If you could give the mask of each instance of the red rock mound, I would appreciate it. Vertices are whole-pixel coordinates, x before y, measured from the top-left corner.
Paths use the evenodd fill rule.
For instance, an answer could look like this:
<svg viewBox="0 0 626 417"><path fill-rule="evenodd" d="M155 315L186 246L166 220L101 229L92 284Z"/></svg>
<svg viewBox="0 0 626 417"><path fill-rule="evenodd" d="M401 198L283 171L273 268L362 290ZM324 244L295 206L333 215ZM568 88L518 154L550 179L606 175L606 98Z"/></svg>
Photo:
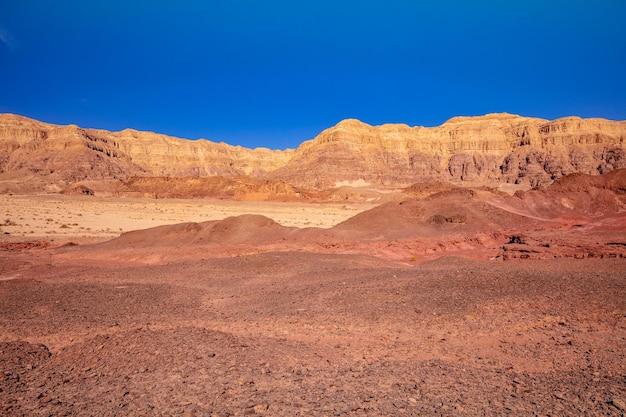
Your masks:
<svg viewBox="0 0 626 417"><path fill-rule="evenodd" d="M522 223L534 221L492 206L482 199L476 191L468 189L452 189L421 199L411 199L400 202L391 202L359 214L336 226L333 230L344 236L352 236L356 238L370 238L378 236L390 239L399 239L422 236L432 236L460 232L469 233L479 231L500 230L518 226Z"/></svg>
<svg viewBox="0 0 626 417"><path fill-rule="evenodd" d="M477 189L455 188L420 199L410 199L399 202L389 202L357 215L330 229L308 228L302 229L285 227L264 216L246 215L208 222L179 224L126 233L114 240L89 247L63 248L65 252L96 259L154 263L161 263L199 257L221 257L264 252L305 252L368 255L406 263L453 254L484 259L541 259L561 257L626 257L626 243L623 238L626 227L626 212L624 179L626 169L599 177L575 175L559 181L548 187L534 190L512 197Z"/></svg>
<svg viewBox="0 0 626 417"><path fill-rule="evenodd" d="M460 188L450 183L444 182L430 181L432 182L420 182L416 183L404 188L403 191L408 194L416 198L421 198L425 197L445 191L449 191Z"/></svg>
<svg viewBox="0 0 626 417"><path fill-rule="evenodd" d="M549 186L542 188L548 190L555 193L562 192L585 192L593 188L606 189L621 194L626 195L626 169L618 169L603 175L595 176L579 173L570 174L559 179Z"/></svg>
<svg viewBox="0 0 626 417"><path fill-rule="evenodd" d="M506 198L499 202L499 206L513 211L526 213L527 215L546 219L559 220L571 220L582 222L608 217L619 216L626 212L626 169L619 169L603 175L595 176L577 173L569 175L557 180L553 184L524 192L517 192L513 198Z"/></svg>
<svg viewBox="0 0 626 417"><path fill-rule="evenodd" d="M258 215L243 215L234 217L230 217L220 221L211 221L199 223L186 223L162 226L124 233L118 238L94 246L104 250L175 247L198 246L213 244L228 245L261 245L279 239L288 235L297 229L283 226L264 216Z"/></svg>
<svg viewBox="0 0 626 417"><path fill-rule="evenodd" d="M110 259L117 259L156 263L202 255L210 257L273 251L294 251L366 254L388 259L405 261L416 256L440 256L443 252L456 251L490 251L495 253L498 246L509 240L511 233L517 233L525 227L534 227L537 221L494 207L486 202L485 195L494 196L489 193L461 188L435 194L423 199L410 199L400 202L390 202L360 214L330 229L307 228L303 229L285 227L263 216L251 215L232 217L219 221L170 225L126 233L116 239L90 247L69 249L93 257L106 256Z"/></svg>

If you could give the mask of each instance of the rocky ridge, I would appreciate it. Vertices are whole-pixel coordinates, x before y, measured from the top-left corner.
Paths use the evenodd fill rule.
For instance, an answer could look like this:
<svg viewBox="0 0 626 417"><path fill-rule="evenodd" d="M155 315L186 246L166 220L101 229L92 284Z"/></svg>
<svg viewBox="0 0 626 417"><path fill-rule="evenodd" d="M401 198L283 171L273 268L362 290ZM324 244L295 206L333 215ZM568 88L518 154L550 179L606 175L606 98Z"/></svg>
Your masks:
<svg viewBox="0 0 626 417"><path fill-rule="evenodd" d="M626 122L616 122L603 119L585 119L570 117L551 121L506 114L492 114L478 117L456 117L437 127L430 128L401 125L370 126L357 120L346 120L323 132L314 140L301 144L288 164L273 174L295 185L316 188L325 188L333 185L338 178L344 181L361 179L370 183L386 185L410 184L423 181L439 181L528 184L532 186L540 185L574 172L597 174L626 166L625 152Z"/></svg>
<svg viewBox="0 0 626 417"><path fill-rule="evenodd" d="M321 190L352 182L378 187L401 187L424 181L443 181L461 183L508 183L535 186L545 184L570 173L601 174L626 166L626 122L568 117L552 121L518 116L504 113L473 117L456 117L437 127L411 127L401 124L369 125L354 119L345 120L292 150L251 149L203 140L190 141L159 134L128 129L118 132L48 124L11 114L0 115L0 191L21 190L14 182L29 183L31 189L61 191L82 182L107 180L124 183L132 177L246 177L287 183L304 190Z"/></svg>

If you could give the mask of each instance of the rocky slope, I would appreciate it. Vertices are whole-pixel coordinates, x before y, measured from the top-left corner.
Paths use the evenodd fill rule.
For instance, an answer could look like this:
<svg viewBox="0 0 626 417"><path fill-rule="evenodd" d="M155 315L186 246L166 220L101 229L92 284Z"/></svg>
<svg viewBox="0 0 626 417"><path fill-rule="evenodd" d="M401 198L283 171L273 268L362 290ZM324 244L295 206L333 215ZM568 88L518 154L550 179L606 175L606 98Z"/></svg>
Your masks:
<svg viewBox="0 0 626 417"><path fill-rule="evenodd" d="M583 119L572 117L551 121L504 114L494 114L478 117L456 117L438 127L430 128L395 125L370 126L357 120L346 120L323 132L314 140L301 144L288 164L271 174L298 186L324 188L334 185L336 181L362 180L376 184L391 185L408 184L424 181L438 181L528 184L534 186L546 183L573 172L596 174L626 166L626 122L617 122L601 119Z"/></svg>
<svg viewBox="0 0 626 417"><path fill-rule="evenodd" d="M551 121L505 114L453 118L437 128L411 127L399 124L371 126L356 120L346 120L324 131L314 139L304 142L295 150L251 149L203 140L192 141L129 129L117 132L47 124L15 115L0 115L0 191L20 190L14 182L27 182L35 189L58 191L83 181L104 180L126 181L132 177L200 177L219 176L227 178L245 177L286 182L301 189L321 190L351 183L395 187L426 181L437 181L523 184L537 186L574 172L601 174L626 166L626 122L570 117Z"/></svg>
<svg viewBox="0 0 626 417"><path fill-rule="evenodd" d="M0 115L0 180L27 179L38 188L55 191L60 190L68 185L85 181L104 180L126 181L133 177L143 176L178 177L198 177L221 176L231 178L250 175L258 177L286 163L292 151L274 151L262 148L253 150L205 140L191 141L148 132L140 132L128 129L120 132L111 132L93 129L83 129L75 125L61 126L47 124L15 115Z"/></svg>

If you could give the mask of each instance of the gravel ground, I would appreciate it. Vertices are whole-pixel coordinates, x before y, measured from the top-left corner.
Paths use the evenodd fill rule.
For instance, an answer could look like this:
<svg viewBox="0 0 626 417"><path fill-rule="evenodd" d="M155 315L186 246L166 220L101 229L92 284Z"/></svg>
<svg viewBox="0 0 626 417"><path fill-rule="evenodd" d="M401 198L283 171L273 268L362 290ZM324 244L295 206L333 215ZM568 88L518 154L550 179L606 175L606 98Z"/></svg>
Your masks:
<svg viewBox="0 0 626 417"><path fill-rule="evenodd" d="M118 415L242 416L477 415L625 415L626 403L626 264L623 259L477 261L448 257L410 267L363 256L295 253L272 253L147 266L109 265L54 260L47 249L16 248L0 252L0 413L7 416Z"/></svg>

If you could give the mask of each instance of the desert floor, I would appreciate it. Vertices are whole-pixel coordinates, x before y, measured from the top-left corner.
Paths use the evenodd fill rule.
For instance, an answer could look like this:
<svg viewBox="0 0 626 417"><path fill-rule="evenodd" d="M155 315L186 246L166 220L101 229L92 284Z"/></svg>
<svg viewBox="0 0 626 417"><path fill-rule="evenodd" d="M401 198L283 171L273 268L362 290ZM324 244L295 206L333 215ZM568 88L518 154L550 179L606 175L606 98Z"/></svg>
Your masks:
<svg viewBox="0 0 626 417"><path fill-rule="evenodd" d="M328 228L375 206L371 204L244 202L224 200L204 200L112 198L69 196L54 194L30 195L16 195L0 194L0 240L22 241L26 239L43 239L51 242L66 243L70 241L81 242L91 242L116 237L125 232L153 227L161 225L188 222L200 222L247 214L260 214L270 218L285 226Z"/></svg>
<svg viewBox="0 0 626 417"><path fill-rule="evenodd" d="M450 256L411 265L365 255L282 251L145 265L139 262L109 261L101 253L97 261L79 255L82 245L61 247L60 242L102 240L128 230L184 221L200 221L256 211L287 225L330 226L369 207L363 206L136 200L109 200L56 196L1 196L2 215L12 220L2 228L5 245L0 246L0 414L10 416L120 416L245 416L538 415L594 415L623 416L626 411L626 262L623 258L526 260L473 260ZM49 247L28 243L53 241Z"/></svg>

